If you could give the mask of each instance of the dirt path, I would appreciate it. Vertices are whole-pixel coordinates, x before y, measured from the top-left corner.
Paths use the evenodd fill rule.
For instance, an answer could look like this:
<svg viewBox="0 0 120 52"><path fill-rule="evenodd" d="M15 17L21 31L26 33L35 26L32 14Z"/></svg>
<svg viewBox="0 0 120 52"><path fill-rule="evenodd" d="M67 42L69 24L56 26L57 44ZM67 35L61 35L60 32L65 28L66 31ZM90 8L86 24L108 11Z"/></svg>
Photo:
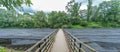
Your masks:
<svg viewBox="0 0 120 52"><path fill-rule="evenodd" d="M69 51L66 40L65 41L65 37L63 31L60 29L57 34L56 36L55 43L53 45L51 52L69 52Z"/></svg>

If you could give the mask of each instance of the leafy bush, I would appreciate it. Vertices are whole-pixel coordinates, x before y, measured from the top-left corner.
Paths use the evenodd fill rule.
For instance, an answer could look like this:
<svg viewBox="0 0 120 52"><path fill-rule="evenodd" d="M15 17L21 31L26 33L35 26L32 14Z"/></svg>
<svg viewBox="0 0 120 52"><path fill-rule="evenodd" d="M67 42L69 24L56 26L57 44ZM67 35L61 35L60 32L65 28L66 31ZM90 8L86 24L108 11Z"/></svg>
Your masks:
<svg viewBox="0 0 120 52"><path fill-rule="evenodd" d="M88 22L86 21L82 21L81 20L80 25L86 27L84 26L88 26Z"/></svg>
<svg viewBox="0 0 120 52"><path fill-rule="evenodd" d="M70 21L72 25L78 25L81 21L80 17L73 17L69 19L71 20Z"/></svg>
<svg viewBox="0 0 120 52"><path fill-rule="evenodd" d="M93 28L102 28L102 27L99 23L91 22L88 24L88 27Z"/></svg>
<svg viewBox="0 0 120 52"><path fill-rule="evenodd" d="M72 25L71 29L72 28L85 28L83 26L77 25Z"/></svg>

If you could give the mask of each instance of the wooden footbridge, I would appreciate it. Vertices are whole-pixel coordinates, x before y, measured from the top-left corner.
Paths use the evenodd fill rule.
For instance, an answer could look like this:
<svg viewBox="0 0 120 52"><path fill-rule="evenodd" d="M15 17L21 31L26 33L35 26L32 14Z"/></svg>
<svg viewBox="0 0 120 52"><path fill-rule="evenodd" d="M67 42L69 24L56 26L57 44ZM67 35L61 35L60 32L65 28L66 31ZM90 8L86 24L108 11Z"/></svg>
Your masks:
<svg viewBox="0 0 120 52"><path fill-rule="evenodd" d="M55 31L51 33L47 36L38 42L30 48L24 52L97 52L97 51L89 46L83 42L79 40L70 33L64 30L60 29L59 30L55 30Z"/></svg>

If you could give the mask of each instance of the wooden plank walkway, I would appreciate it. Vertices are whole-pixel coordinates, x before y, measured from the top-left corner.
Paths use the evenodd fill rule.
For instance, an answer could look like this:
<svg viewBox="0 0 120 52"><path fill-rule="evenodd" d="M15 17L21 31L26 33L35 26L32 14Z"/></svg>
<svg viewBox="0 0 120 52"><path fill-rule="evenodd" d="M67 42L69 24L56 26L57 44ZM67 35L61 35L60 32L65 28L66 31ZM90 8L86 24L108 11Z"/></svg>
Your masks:
<svg viewBox="0 0 120 52"><path fill-rule="evenodd" d="M69 52L68 46L66 41L65 38L63 31L60 29L56 35L55 41L51 50L51 52Z"/></svg>

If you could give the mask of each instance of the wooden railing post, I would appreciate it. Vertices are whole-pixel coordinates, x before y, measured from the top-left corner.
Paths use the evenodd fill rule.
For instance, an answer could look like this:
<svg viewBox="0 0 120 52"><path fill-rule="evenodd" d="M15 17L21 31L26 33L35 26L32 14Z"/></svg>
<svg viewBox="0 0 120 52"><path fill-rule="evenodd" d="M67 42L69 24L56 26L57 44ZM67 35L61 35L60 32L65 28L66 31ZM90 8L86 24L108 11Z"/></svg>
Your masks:
<svg viewBox="0 0 120 52"><path fill-rule="evenodd" d="M82 44L80 42L79 44L79 48L82 48ZM81 52L81 49L79 49L79 52Z"/></svg>
<svg viewBox="0 0 120 52"><path fill-rule="evenodd" d="M73 39L73 46L74 52L76 52L75 47L77 46L75 45L76 39Z"/></svg>

